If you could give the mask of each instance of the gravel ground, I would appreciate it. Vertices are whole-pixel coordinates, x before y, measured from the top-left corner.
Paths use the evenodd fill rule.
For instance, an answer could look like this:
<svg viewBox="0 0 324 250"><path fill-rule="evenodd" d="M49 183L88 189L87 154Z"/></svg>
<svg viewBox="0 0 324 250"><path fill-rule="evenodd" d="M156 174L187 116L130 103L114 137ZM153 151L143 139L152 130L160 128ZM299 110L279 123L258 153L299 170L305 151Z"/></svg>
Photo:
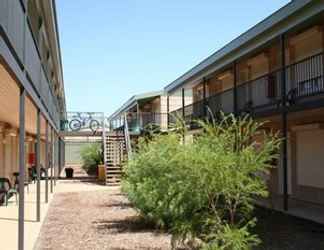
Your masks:
<svg viewBox="0 0 324 250"><path fill-rule="evenodd" d="M73 192L64 192L55 194L54 200L52 202L47 217L44 222L41 232L35 247L36 250L50 249L57 250L74 249L101 250L105 249L118 250L142 249L145 250L171 249L170 244L170 236L166 234L157 232L151 227L142 223L139 217L127 200L120 192L118 188L109 187L106 189L93 191Z"/></svg>
<svg viewBox="0 0 324 250"><path fill-rule="evenodd" d="M90 182L92 181L85 179L82 181L63 181L58 185L63 187L63 192L57 192L54 197L43 225L37 242L35 246L36 250L50 249L57 250L73 249L102 250L106 249L115 250L134 250L138 249L147 250L151 249L158 250L158 249L165 250L171 249L170 243L171 239L170 235L156 231L152 226L144 223L128 201L120 192L119 187L103 187ZM256 213L258 220L257 226L255 229L263 242L256 250L324 250L324 226L283 214L264 209L258 209Z"/></svg>

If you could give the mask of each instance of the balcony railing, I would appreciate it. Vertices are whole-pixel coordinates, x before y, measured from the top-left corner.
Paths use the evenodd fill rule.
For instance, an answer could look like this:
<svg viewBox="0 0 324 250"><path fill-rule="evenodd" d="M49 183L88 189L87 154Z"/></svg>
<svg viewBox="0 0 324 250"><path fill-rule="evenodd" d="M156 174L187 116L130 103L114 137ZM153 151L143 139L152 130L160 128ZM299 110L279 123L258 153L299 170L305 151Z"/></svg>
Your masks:
<svg viewBox="0 0 324 250"><path fill-rule="evenodd" d="M286 96L288 101L288 105L292 105L309 101L311 96L313 101L318 96L323 99L324 91L324 56L323 52L307 58L293 64L287 66L283 69L279 69L249 81L239 84L236 88L237 94L236 104L237 102L237 113L245 113L247 112L255 114L270 111L278 111L282 103L282 98L283 70L284 70L286 86ZM209 114L208 109L215 115L221 111L225 113L231 113L235 111L234 102L234 89L232 88L220 93L207 97L205 101L203 100L185 106L183 111L183 107L169 113L169 124L175 123L175 117L184 118L187 123L195 119L202 118Z"/></svg>
<svg viewBox="0 0 324 250"><path fill-rule="evenodd" d="M237 106L238 112L247 112L253 110L260 110L264 109L268 107L272 108L280 102L281 98L281 85L282 87L281 80L281 70L278 70L262 76L250 81L246 82L242 84L237 87Z"/></svg>
<svg viewBox="0 0 324 250"><path fill-rule="evenodd" d="M288 99L293 102L297 102L302 99L324 93L324 80L323 76L324 72L324 56L322 52L318 54L310 57L296 63L290 65L286 67L285 72L286 72L287 92Z"/></svg>
<svg viewBox="0 0 324 250"><path fill-rule="evenodd" d="M131 133L140 133L145 130L150 129L167 130L168 126L167 121L168 123L168 117L167 113L149 112L127 112L126 117L128 128ZM123 120L123 115L120 116L110 120L109 122L110 126L110 130L117 130L123 128L125 120L124 118Z"/></svg>

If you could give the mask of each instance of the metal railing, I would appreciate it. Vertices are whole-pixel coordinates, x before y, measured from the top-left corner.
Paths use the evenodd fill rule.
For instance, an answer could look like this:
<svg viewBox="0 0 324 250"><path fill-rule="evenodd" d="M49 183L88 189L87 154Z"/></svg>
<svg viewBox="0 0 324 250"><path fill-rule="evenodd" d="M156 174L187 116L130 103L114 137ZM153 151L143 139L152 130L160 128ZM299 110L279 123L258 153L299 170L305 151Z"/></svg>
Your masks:
<svg viewBox="0 0 324 250"><path fill-rule="evenodd" d="M100 112L67 112L67 119L61 121L61 131L70 132L88 132L90 133L103 132L103 131L105 127L105 120L104 113Z"/></svg>
<svg viewBox="0 0 324 250"><path fill-rule="evenodd" d="M127 122L128 130L132 133L141 133L143 130L148 129L152 129L167 130L168 124L168 117L167 113L149 112L126 112L113 119L109 120L110 128L112 130L120 130L124 129L125 123L126 120ZM126 119L125 121L125 117L126 115Z"/></svg>
<svg viewBox="0 0 324 250"><path fill-rule="evenodd" d="M297 99L324 93L324 77L323 79L324 71L324 56L323 52L318 54L310 57L293 64L286 66L285 71L286 72L287 92L288 98L296 100Z"/></svg>
<svg viewBox="0 0 324 250"><path fill-rule="evenodd" d="M236 100L238 112L259 112L269 110L276 110L281 105L282 95L282 74L284 69L286 84L286 96L291 105L306 97L315 96L319 94L324 94L324 56L322 52L287 66L283 69L279 69L256 78L240 84L236 87L237 95ZM231 113L235 111L234 102L234 87L223 92L207 97L205 101L203 100L187 105L183 109L182 107L174 111L170 112L169 119L169 124L174 123L177 117L183 118L187 123L194 119L203 118L206 114L206 108L216 114L221 111L225 113Z"/></svg>
<svg viewBox="0 0 324 250"><path fill-rule="evenodd" d="M124 119L124 125L125 123L124 130L124 134L126 147L128 159L131 159L132 155L132 151L130 135L128 125L127 119L127 115L125 112Z"/></svg>

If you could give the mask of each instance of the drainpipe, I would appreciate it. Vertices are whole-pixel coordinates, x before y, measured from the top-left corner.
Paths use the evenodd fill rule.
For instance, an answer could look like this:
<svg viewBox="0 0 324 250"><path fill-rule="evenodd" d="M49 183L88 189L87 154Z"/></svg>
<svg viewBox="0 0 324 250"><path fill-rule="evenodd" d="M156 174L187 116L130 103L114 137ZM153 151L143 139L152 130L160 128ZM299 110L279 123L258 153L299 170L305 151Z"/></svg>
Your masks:
<svg viewBox="0 0 324 250"><path fill-rule="evenodd" d="M283 207L284 211L288 211L288 178L287 145L287 134L288 136L287 129L287 107L286 102L287 104L286 95L286 84L285 53L285 38L283 33L280 38L281 48L281 67L282 69L281 74L281 78L282 110L281 114L282 116L282 128L283 132L282 151L282 155L283 177Z"/></svg>

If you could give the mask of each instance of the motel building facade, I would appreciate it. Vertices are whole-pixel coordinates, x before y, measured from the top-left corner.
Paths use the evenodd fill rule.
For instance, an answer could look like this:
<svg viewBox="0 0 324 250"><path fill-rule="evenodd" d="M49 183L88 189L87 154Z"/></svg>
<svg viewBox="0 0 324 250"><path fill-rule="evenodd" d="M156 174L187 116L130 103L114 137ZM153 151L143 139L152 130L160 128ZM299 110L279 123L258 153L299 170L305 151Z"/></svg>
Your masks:
<svg viewBox="0 0 324 250"><path fill-rule="evenodd" d="M199 119L210 119L212 114L216 118L221 112L238 116L250 115L257 121L266 122L263 128L266 131L278 132L284 139L281 146L280 159L273 163L273 168L265 178L270 194L268 198L257 202L265 206L319 222L324 224L324 0L296 0L290 2L207 58L165 87L160 99L166 101L154 103L161 106L152 109L148 101L154 100L154 96L149 99L133 97L109 117L110 128L117 131L125 125L124 116L130 117L133 113L136 119L127 119L127 128L136 127L138 132L143 131L144 127L141 117L143 107L147 107L145 124L157 124L155 117L167 117L168 128L172 128L178 117L185 119L189 129L184 141L189 142L202 131L192 121ZM255 140L262 144L262 138L256 135ZM142 133L137 133L134 142Z"/></svg>
<svg viewBox="0 0 324 250"><path fill-rule="evenodd" d="M284 139L279 160L266 178L270 195L268 199L260 202L264 205L323 223L324 223L324 1L314 0L296 0L289 3L226 45L165 87L168 102L169 123L177 116L183 117L188 123L195 119L203 119L209 116L210 112L217 114L221 111L225 113L233 113L239 116L248 114L258 121L267 121L264 127L264 131L278 131ZM189 140L201 131L193 127L187 136ZM256 138L261 144L263 138Z"/></svg>
<svg viewBox="0 0 324 250"><path fill-rule="evenodd" d="M28 233L25 227L26 221L30 220L28 208L34 203L32 214L36 215L31 220L39 221L44 214L41 214L43 204L48 202L49 197L55 187L55 182L64 163L64 142L60 135L60 121L64 119L66 111L62 66L57 22L55 2L50 0L0 0L0 188L0 201L1 205L0 218L0 226L5 233L1 237L12 237L18 249L24 249L24 243L28 242L28 237L23 237ZM7 222L11 220L16 221L17 229L13 238ZM6 218L7 211L14 210L15 218ZM6 247L4 242L2 240L2 247ZM16 204L15 196L19 197ZM34 200L30 201L33 194Z"/></svg>

